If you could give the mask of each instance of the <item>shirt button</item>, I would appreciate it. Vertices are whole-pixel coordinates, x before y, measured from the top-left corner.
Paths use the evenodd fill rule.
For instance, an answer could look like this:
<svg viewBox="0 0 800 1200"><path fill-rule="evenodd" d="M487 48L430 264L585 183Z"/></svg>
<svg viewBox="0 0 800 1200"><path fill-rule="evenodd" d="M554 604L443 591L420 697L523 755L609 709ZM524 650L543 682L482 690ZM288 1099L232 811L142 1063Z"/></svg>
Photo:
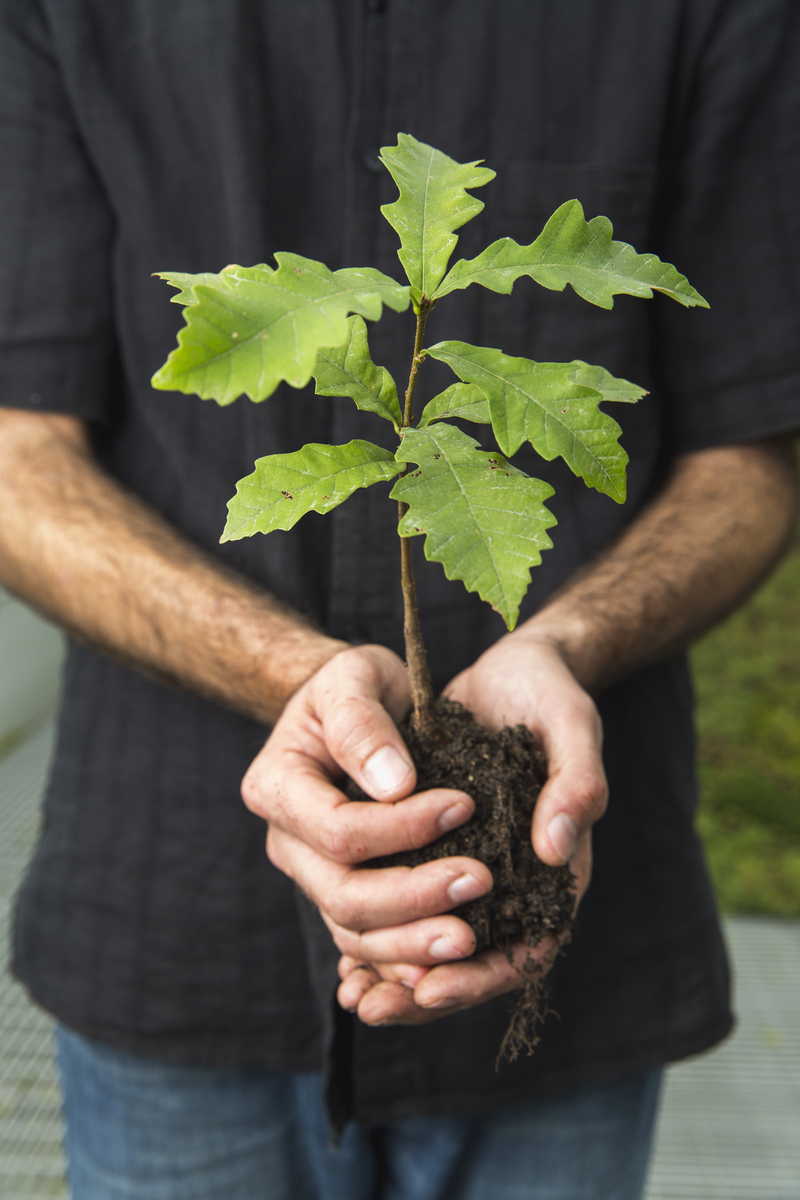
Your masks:
<svg viewBox="0 0 800 1200"><path fill-rule="evenodd" d="M363 150L361 157L361 163L364 168L371 173L376 174L382 174L385 169L380 159L378 147L368 147Z"/></svg>

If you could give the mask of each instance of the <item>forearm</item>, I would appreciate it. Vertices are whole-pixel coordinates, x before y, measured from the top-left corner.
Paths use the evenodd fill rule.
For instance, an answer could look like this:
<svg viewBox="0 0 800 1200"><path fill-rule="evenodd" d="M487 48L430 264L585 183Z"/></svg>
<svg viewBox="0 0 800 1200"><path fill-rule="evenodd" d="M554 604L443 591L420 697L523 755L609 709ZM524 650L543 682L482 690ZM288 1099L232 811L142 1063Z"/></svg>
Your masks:
<svg viewBox="0 0 800 1200"><path fill-rule="evenodd" d="M158 515L102 471L94 462L81 424L71 418L7 411L0 412L0 579L10 589L85 642L142 671L261 720L274 721L293 692L344 644L320 633L286 607L191 544Z"/></svg>
<svg viewBox="0 0 800 1200"><path fill-rule="evenodd" d="M788 545L796 520L797 476L794 445L788 437L741 445L715 448L678 458L660 493L611 548L571 581L534 617L511 636L545 638L557 646L579 682L591 693L681 647L723 618L764 579Z"/></svg>

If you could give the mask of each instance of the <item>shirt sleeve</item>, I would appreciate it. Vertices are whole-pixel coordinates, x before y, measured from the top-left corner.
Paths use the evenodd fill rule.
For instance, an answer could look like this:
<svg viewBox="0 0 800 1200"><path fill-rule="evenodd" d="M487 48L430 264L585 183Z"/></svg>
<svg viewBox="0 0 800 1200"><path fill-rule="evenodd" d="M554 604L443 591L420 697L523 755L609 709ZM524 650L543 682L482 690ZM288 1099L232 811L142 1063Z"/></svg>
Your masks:
<svg viewBox="0 0 800 1200"><path fill-rule="evenodd" d="M36 0L0 0L0 297L0 405L73 414L91 420L105 419L116 361L111 303L110 272L112 219L99 181L89 162L70 111L57 64L50 51L47 27Z"/></svg>
<svg viewBox="0 0 800 1200"><path fill-rule="evenodd" d="M663 181L659 253L683 272L711 304L710 310L686 310L660 296L654 306L656 374L665 396L666 438L671 453L682 453L715 445L751 440L780 432L800 430L800 7L795 0L727 0L717 5L716 17L684 80L676 81L676 99L666 134L666 169Z"/></svg>

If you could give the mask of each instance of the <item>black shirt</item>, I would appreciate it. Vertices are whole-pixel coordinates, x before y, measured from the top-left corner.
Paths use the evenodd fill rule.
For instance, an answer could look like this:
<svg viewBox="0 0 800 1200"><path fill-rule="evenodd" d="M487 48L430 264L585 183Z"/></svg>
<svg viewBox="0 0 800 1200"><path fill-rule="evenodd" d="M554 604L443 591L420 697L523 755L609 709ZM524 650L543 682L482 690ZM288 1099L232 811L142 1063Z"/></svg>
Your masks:
<svg viewBox="0 0 800 1200"><path fill-rule="evenodd" d="M377 209L397 194L375 153L404 129L462 161L485 157L498 179L480 193L488 208L463 231L457 253L469 258L497 235L529 243L558 204L574 196L614 221L615 235L677 264L712 304L709 313L620 296L611 313L522 280L510 299L475 288L457 294L431 318L434 340L455 337L543 360L586 359L651 389L646 401L612 409L631 460L626 506L589 490L559 460L547 465L523 450L514 461L553 484L558 528L523 606L522 619L632 518L676 454L796 428L800 424L798 262L800 12L792 0L308 0L121 0L0 0L0 184L2 265L0 397L5 405L76 414L92 422L97 453L107 469L193 539L290 602L336 636L403 648L394 509L383 486L359 493L328 517L306 516L294 530L218 546L228 500L256 457L315 441L384 440L383 422L356 412L351 402L284 390L259 407L242 400L230 408L152 391L148 380L172 347L182 317L154 270L210 271L291 250L338 266L373 266L400 277L396 237ZM157 684L73 644L41 842L18 900L14 969L38 1001L74 1029L112 1045L172 1062L316 1070L331 1014L333 953L263 851L264 827L240 803L238 782L265 735L259 725ZM507 1014L503 1000L418 1029L369 1029L339 1014L337 1052L351 1072L351 1106L360 1119L478 1111L557 1087L596 1081L704 1050L730 1029L726 959L692 817L695 800L690 680L680 656L643 671L600 696L612 802L595 832L595 873L570 946L552 971L554 1009L535 1056L493 1069ZM423 557L416 538L418 593L436 684L441 686L503 632L499 617ZM371 332L372 356L402 379L413 339L411 317L388 314ZM450 379L430 363L427 392Z"/></svg>

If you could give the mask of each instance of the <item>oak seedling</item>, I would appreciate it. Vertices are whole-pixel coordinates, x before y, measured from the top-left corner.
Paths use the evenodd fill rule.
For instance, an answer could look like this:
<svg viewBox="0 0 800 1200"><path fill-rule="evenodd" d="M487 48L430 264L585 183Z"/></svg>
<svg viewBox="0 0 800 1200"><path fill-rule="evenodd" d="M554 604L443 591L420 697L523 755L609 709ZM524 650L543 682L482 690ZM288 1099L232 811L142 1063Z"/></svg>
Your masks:
<svg viewBox="0 0 800 1200"><path fill-rule="evenodd" d="M259 404L283 382L300 389L314 379L317 395L351 397L359 409L379 414L392 425L399 441L395 453L362 439L336 446L311 443L292 453L264 456L237 486L221 541L290 528L308 511L329 512L358 489L396 478L391 497L398 502L406 653L417 729L432 722L434 698L416 604L410 538L425 535L425 556L490 603L512 630L533 568L552 544L548 531L556 522L545 504L553 488L519 470L510 460L526 440L545 461L561 456L578 477L620 503L625 500L627 455L619 443L620 426L599 407L604 401L635 403L645 390L587 362L550 363L506 355L500 350L451 340L424 346L428 315L453 292L476 284L506 294L523 275L556 292L570 285L584 300L610 310L616 293L651 298L655 289L688 307L709 305L674 267L613 238L611 222L602 215L587 221L577 198L562 203L530 246L501 237L472 260L460 259L448 270L459 229L485 207L470 192L490 182L496 173L477 162L462 164L405 133L381 151L381 160L399 188L398 199L380 210L401 238L398 255L408 281L404 285L370 267L331 271L321 263L285 251L274 254L277 265L229 266L217 274L159 273L177 292L186 320L174 351L152 380L154 388L192 393L226 406L243 394ZM366 321L380 320L385 305L400 313L413 306L417 327L402 407L395 381L370 356ZM418 375L429 357L448 364L456 381L415 414ZM451 421L455 418L492 427L498 450L487 451Z"/></svg>

